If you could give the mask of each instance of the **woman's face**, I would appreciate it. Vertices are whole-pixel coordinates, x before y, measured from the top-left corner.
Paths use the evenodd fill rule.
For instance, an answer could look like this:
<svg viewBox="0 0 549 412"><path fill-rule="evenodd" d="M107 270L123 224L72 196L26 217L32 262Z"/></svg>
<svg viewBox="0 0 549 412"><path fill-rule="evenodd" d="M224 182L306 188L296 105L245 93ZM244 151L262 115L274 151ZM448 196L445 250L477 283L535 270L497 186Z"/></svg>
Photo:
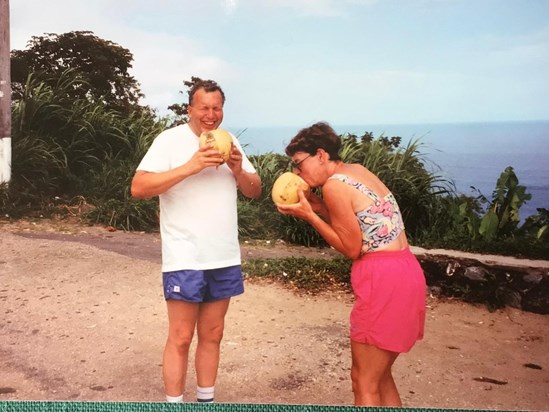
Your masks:
<svg viewBox="0 0 549 412"><path fill-rule="evenodd" d="M309 186L314 187L319 186L317 169L319 164L317 158L317 154L312 154L305 152L296 152L292 157L292 168L293 172L305 180Z"/></svg>

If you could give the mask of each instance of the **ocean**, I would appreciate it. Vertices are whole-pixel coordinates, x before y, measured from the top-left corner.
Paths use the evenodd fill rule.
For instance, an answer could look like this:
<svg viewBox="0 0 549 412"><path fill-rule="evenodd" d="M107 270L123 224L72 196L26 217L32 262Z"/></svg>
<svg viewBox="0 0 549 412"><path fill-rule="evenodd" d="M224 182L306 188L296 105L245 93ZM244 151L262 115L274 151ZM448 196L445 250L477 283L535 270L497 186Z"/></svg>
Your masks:
<svg viewBox="0 0 549 412"><path fill-rule="evenodd" d="M332 125L339 134L352 133L360 136L366 132L372 132L375 138L383 135L388 137L397 136L403 137L401 146L405 146L410 140L419 139L421 145L419 150L437 174L454 182L457 192L474 197L479 193L471 188L475 187L490 200L498 178L507 166L512 166L519 180L519 184L525 186L533 198L520 208L521 220L537 213L536 208L549 208L549 121L530 121L526 122L487 122L465 123L413 124ZM283 153L285 146L303 125L295 127L226 127L238 137L248 155L272 153Z"/></svg>

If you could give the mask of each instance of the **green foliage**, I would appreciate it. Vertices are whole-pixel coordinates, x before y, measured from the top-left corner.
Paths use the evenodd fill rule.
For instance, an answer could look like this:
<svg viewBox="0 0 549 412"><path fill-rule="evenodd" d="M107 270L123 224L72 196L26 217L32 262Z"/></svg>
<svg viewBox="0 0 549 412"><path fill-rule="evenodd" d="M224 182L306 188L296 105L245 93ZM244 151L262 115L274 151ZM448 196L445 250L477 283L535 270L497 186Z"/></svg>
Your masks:
<svg viewBox="0 0 549 412"><path fill-rule="evenodd" d="M460 209L461 214L466 220L468 230L472 239L476 239L478 235L483 239L489 242L495 239L511 236L516 232L520 221L519 212L520 207L527 201L531 199L531 195L526 192L526 187L519 185L519 181L512 167L509 166L503 171L498 179L490 202L484 195L480 194L478 199L482 204L490 203L481 217L476 210L472 210L468 207L468 203L463 203Z"/></svg>
<svg viewBox="0 0 549 412"><path fill-rule="evenodd" d="M513 233L520 222L519 209L526 201L531 200L532 195L526 192L526 188L519 184L518 178L514 172L513 168L508 166L500 176L496 184L491 209L496 215L498 219L497 231L502 235L507 236Z"/></svg>
<svg viewBox="0 0 549 412"><path fill-rule="evenodd" d="M414 239L415 244L420 244L425 247L446 247L452 249L463 249L470 243L469 234L466 228L466 217L462 216L460 199L450 195L437 197L430 209L429 224L421 227L416 233Z"/></svg>
<svg viewBox="0 0 549 412"><path fill-rule="evenodd" d="M131 229L149 229L157 223L153 212L155 201L134 201L129 195L129 186L136 167L154 138L164 127L163 121L155 121L147 114L140 111L123 117L117 112L105 108L102 103L69 97L68 90L87 86L73 70L67 70L60 75L54 86L30 75L20 98L14 102L12 112L12 173L13 177L9 187L4 187L0 193L1 214L13 217L36 213L44 215L59 214L64 210L59 206L64 203L70 205L73 200L83 198L88 206L86 210L95 221L114 222L120 227ZM151 216L144 216L145 212Z"/></svg>
<svg viewBox="0 0 549 412"><path fill-rule="evenodd" d="M295 287L313 293L323 292L335 289L349 289L350 285L350 280L351 260L343 257L339 257L331 259L313 259L301 257L290 257L292 258L272 259L255 259L242 262L243 273L247 276L272 279Z"/></svg>
<svg viewBox="0 0 549 412"><path fill-rule="evenodd" d="M285 160L283 156L270 153L262 155L249 157L262 181L262 193L259 199L252 200L245 197L239 192L238 197L239 231L240 236L244 238L266 239L278 237L276 229L280 222L279 214L275 212L275 208L270 196L270 190L274 181L274 177L282 166Z"/></svg>
<svg viewBox="0 0 549 412"><path fill-rule="evenodd" d="M175 103L167 107L172 111L175 116L172 120L169 126L175 126L173 125L188 123L189 120L188 115L188 103ZM185 87L188 89L187 92L197 83L203 81L200 77L192 76L190 81L186 80L183 82ZM179 91L180 94L185 94L185 91Z"/></svg>
<svg viewBox="0 0 549 412"><path fill-rule="evenodd" d="M474 201L475 208L473 209L470 202L471 198L465 198L465 201L459 205L459 209L458 213L457 218L458 223L463 222L467 230L468 234L473 240L477 238L480 231L481 220L479 219L477 207L478 203Z"/></svg>
<svg viewBox="0 0 549 412"><path fill-rule="evenodd" d="M549 240L549 210L544 208L538 208L537 210L538 214L528 217L525 222L523 226L519 229L519 234L523 236L529 235L540 241Z"/></svg>
<svg viewBox="0 0 549 412"><path fill-rule="evenodd" d="M158 203L157 198L141 200L136 200L126 196L126 198L121 200L114 198L102 202L98 201L96 206L85 217L92 222L110 226L127 231L138 230L150 231L158 228Z"/></svg>
<svg viewBox="0 0 549 412"><path fill-rule="evenodd" d="M433 224L424 228L415 241L425 247L433 247L534 258L545 259L549 256L549 243L543 233L549 222L549 217L546 209L538 209L538 214L528 218L521 227L517 221L519 209L530 196L522 186L518 185L518 180L511 168L506 168L498 181L491 201L481 194L476 198L464 196L447 196L438 198L437 202L431 210ZM513 219L506 219L506 216L513 216Z"/></svg>
<svg viewBox="0 0 549 412"><path fill-rule="evenodd" d="M68 99L77 101L88 100L94 103L101 103L111 110L126 114L137 111L148 112L148 108L138 105L139 100L143 97L138 82L128 73L132 66L133 56L131 52L115 43L100 38L88 31L75 31L62 34L49 33L42 36L33 36L27 45L27 50L12 50L11 55L11 75L13 96L12 100L17 101L23 97L27 88L25 84L27 80L31 75L53 88L57 88L57 81L68 69L73 70L88 87L62 88Z"/></svg>

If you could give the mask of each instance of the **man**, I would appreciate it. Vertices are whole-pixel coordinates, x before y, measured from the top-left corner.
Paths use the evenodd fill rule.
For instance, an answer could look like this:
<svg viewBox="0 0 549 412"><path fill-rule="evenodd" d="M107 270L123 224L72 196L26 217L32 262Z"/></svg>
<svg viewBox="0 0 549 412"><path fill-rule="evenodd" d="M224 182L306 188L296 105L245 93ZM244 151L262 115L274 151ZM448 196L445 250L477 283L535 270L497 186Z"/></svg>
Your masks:
<svg viewBox="0 0 549 412"><path fill-rule="evenodd" d="M156 138L138 167L132 182L131 191L135 198L146 198L158 195L160 200L160 226L162 242L162 265L164 292L167 304L169 331L163 357L163 377L167 402L183 402L190 345L196 328L198 338L195 356L195 364L197 379L197 402L213 402L225 317L231 297L243 293L243 287L237 221L237 188L248 198L258 198L261 193L261 180L234 136L229 159L224 163L220 152L210 145L199 149L199 137L202 132L218 129L223 119L224 93L216 82L209 80L196 82L189 92L188 123L166 130Z"/></svg>

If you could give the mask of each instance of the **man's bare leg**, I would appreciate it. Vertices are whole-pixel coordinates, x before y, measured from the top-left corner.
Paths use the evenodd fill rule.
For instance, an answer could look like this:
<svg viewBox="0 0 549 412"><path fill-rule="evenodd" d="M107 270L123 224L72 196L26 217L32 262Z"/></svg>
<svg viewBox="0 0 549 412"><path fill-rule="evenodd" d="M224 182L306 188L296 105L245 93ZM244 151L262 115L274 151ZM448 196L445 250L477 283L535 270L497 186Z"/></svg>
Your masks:
<svg viewBox="0 0 549 412"><path fill-rule="evenodd" d="M176 397L182 395L185 389L189 351L193 336L196 323L198 318L199 304L176 300L167 300L169 328L168 336L163 357L163 376L166 396Z"/></svg>
<svg viewBox="0 0 549 412"><path fill-rule="evenodd" d="M213 302L204 303L200 304L197 323L197 331L198 339L195 360L195 364L197 376L197 385L201 388L207 388L212 398L220 360L220 346L224 330L224 322L231 298L227 298Z"/></svg>

